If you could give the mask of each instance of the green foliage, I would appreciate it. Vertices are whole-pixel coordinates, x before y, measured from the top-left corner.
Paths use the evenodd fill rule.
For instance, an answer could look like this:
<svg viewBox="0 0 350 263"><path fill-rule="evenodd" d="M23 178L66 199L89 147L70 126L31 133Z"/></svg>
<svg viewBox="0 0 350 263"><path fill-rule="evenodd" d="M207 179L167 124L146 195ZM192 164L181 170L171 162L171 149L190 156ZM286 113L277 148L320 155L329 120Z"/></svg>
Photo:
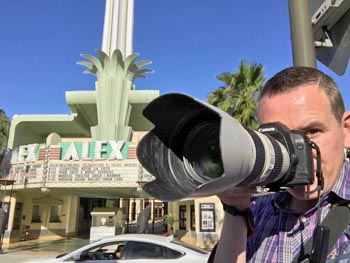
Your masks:
<svg viewBox="0 0 350 263"><path fill-rule="evenodd" d="M240 122L244 126L255 130L258 126L255 116L255 111L257 104L257 97L266 80L264 73L264 67L260 64L255 63L251 64L241 61L239 67L235 73L225 72L217 76L218 80L222 81L224 85L210 92L207 98L208 103L218 107L232 116Z"/></svg>
<svg viewBox="0 0 350 263"><path fill-rule="evenodd" d="M87 69L83 72L95 75L99 79L106 77L119 77L123 79L127 79L133 81L137 78L145 78L145 73L152 72L154 71L142 67L152 62L147 61L143 61L135 62L135 61L139 54L132 54L128 56L124 59L120 49L115 49L111 57L101 50L97 50L98 58L91 55L86 54L80 55L90 61L83 61L76 63L86 67Z"/></svg>
<svg viewBox="0 0 350 263"><path fill-rule="evenodd" d="M5 112L1 109L0 110L0 154L2 154L4 150L6 150L9 131L10 121Z"/></svg>
<svg viewBox="0 0 350 263"><path fill-rule="evenodd" d="M164 224L172 226L177 221L175 215L169 214L167 214L163 216L163 222Z"/></svg>

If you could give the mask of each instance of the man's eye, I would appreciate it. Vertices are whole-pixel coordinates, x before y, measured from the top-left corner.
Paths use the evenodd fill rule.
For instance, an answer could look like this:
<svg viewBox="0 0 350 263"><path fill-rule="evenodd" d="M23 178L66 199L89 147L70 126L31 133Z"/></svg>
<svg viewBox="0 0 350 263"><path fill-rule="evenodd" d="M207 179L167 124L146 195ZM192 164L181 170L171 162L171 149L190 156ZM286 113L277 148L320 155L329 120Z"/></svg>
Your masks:
<svg viewBox="0 0 350 263"><path fill-rule="evenodd" d="M305 135L309 137L309 138L313 138L317 136L317 134L321 131L317 129L313 129L311 130L305 131Z"/></svg>

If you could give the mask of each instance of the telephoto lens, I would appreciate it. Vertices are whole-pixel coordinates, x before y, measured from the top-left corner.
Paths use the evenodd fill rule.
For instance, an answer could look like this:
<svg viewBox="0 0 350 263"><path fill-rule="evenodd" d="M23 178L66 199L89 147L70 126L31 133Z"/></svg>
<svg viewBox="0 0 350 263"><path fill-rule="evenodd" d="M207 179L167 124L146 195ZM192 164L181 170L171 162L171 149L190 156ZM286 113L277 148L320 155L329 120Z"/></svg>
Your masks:
<svg viewBox="0 0 350 263"><path fill-rule="evenodd" d="M160 96L149 104L144 110L143 115L155 125L154 129L145 135L139 143L137 149L137 155L141 164L149 173L155 177L153 181L145 185L143 189L151 196L164 201L170 201L177 200L192 196L197 197L215 195L232 187L243 186L266 186L271 184L279 186L288 186L302 184L310 184L313 180L312 155L305 136L299 132L290 132L283 124L275 123L264 125L260 131L254 131L244 127L236 120L225 112L207 103L183 94L174 93ZM297 149L302 149L300 153Z"/></svg>

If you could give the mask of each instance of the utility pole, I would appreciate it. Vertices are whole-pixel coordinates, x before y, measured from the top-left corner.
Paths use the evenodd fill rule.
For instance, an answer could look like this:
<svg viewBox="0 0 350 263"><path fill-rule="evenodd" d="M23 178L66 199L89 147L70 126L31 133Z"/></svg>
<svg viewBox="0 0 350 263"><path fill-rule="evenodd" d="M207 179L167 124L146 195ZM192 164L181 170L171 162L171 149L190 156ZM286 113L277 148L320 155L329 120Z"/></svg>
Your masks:
<svg viewBox="0 0 350 263"><path fill-rule="evenodd" d="M312 25L311 18L309 11L309 0L288 0L289 8L290 26L292 46L293 58L293 62L294 66L307 66L311 67L316 68L316 62L314 41Z"/></svg>

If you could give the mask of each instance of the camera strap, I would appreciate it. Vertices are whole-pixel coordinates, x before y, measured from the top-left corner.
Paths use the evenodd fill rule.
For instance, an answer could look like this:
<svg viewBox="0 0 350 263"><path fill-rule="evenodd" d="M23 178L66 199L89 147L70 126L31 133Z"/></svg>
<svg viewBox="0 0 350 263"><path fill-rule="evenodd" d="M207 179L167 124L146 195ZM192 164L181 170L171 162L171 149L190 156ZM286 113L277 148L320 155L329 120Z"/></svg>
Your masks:
<svg viewBox="0 0 350 263"><path fill-rule="evenodd" d="M314 263L325 262L328 254L330 253L332 248L346 228L346 226L350 224L350 210L349 203L345 202L346 203L338 204L334 205L331 210L322 223L317 225L315 231L313 235L304 246L301 250L300 254L294 257L293 263L308 263L306 262Z"/></svg>

